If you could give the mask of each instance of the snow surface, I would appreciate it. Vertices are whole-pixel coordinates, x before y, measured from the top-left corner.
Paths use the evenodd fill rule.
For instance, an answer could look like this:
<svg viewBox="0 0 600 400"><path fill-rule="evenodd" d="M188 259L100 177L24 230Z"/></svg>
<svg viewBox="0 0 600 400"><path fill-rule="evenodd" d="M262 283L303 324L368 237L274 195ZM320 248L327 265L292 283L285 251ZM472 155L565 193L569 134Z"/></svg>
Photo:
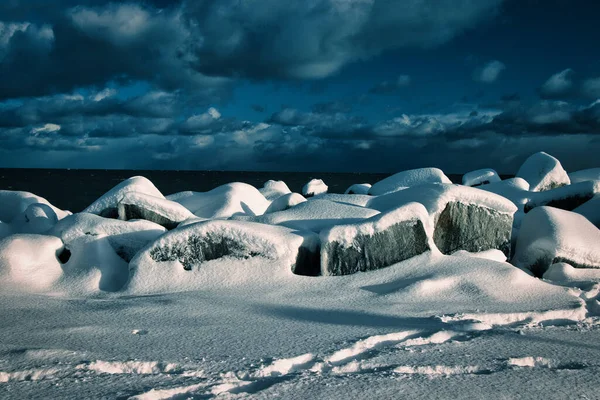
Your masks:
<svg viewBox="0 0 600 400"><path fill-rule="evenodd" d="M515 176L525 179L530 185L530 190L535 192L547 190L570 184L569 177L559 161L552 156L544 152L539 152L528 157Z"/></svg>
<svg viewBox="0 0 600 400"><path fill-rule="evenodd" d="M132 192L138 192L160 198L165 198L162 194L154 185L151 181L144 177L136 176L123 181L114 187L86 208L83 212L105 216L116 217L118 204L125 194Z"/></svg>
<svg viewBox="0 0 600 400"><path fill-rule="evenodd" d="M568 174L570 179L571 183L576 183L586 181L595 181L600 180L600 168L590 168L592 169L587 169L574 172Z"/></svg>
<svg viewBox="0 0 600 400"><path fill-rule="evenodd" d="M303 186L302 191L302 195L308 197L317 195L327 193L328 187L321 179L313 179Z"/></svg>
<svg viewBox="0 0 600 400"><path fill-rule="evenodd" d="M309 201L319 200L326 200L331 201L342 204L356 205L358 206L365 207L369 201L373 198L373 196L358 194L342 194L326 193L309 198Z"/></svg>
<svg viewBox="0 0 600 400"><path fill-rule="evenodd" d="M268 201L273 201L282 196L291 193L291 191L284 181L280 181L269 180L263 184L263 188L259 189L259 191Z"/></svg>
<svg viewBox="0 0 600 400"><path fill-rule="evenodd" d="M586 218L596 226L600 228L600 196L597 195L583 204L573 210L573 212L577 213L584 216Z"/></svg>
<svg viewBox="0 0 600 400"><path fill-rule="evenodd" d="M500 182L501 180L498 174L495 170L491 169L480 169L473 171L469 172L463 175L462 184L468 186L476 186L484 184L488 184Z"/></svg>
<svg viewBox="0 0 600 400"><path fill-rule="evenodd" d="M308 200L298 193L288 193L290 194L285 194L273 200L265 212L265 214L273 213L274 212L283 211L293 207Z"/></svg>
<svg viewBox="0 0 600 400"><path fill-rule="evenodd" d="M390 193L410 187L431 183L451 183L450 179L438 168L420 168L397 173L374 184L372 186L369 190L368 194L376 196Z"/></svg>
<svg viewBox="0 0 600 400"><path fill-rule="evenodd" d="M369 191L372 186L371 184L367 183L364 183L360 184L354 184L349 187L344 193L345 194L360 194L364 195L368 194Z"/></svg>

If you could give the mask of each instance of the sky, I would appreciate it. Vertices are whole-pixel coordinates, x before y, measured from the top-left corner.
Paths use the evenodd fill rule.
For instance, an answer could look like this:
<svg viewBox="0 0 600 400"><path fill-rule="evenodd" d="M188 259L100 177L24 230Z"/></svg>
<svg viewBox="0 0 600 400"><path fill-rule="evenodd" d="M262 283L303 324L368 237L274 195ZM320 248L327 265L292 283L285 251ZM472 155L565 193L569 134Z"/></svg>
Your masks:
<svg viewBox="0 0 600 400"><path fill-rule="evenodd" d="M543 150L557 157L568 171L600 166L600 55L598 51L600 2L580 0L179 0L152 0L121 2L89 0L1 0L0 5L0 167L371 172L394 172L433 165L453 174L489 167L506 174L514 173L530 154Z"/></svg>

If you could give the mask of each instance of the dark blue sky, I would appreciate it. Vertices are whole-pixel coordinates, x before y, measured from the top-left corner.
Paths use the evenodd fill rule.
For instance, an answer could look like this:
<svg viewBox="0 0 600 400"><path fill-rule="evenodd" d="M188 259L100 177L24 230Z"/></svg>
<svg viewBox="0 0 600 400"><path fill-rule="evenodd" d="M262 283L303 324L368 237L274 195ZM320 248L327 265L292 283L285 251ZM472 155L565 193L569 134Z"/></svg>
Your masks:
<svg viewBox="0 0 600 400"><path fill-rule="evenodd" d="M275 0L134 1L113 3L95 0L4 0L0 6L0 167L357 171L390 172L425 166L437 166L452 174L489 166L503 173L513 173L530 153L543 150L557 156L569 170L595 167L600 145L600 59L598 48L599 2L578 0L310 0L294 2Z"/></svg>

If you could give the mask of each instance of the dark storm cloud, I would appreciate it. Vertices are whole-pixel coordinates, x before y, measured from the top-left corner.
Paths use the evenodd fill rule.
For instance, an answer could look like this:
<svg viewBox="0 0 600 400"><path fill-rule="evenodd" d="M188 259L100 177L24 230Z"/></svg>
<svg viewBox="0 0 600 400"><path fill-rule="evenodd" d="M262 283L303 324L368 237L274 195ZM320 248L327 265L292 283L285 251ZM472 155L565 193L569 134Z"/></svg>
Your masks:
<svg viewBox="0 0 600 400"><path fill-rule="evenodd" d="M400 92L405 87L410 85L411 81L410 76L406 75L401 75L394 81L384 81L372 87L369 91L369 93L374 94L395 94Z"/></svg>

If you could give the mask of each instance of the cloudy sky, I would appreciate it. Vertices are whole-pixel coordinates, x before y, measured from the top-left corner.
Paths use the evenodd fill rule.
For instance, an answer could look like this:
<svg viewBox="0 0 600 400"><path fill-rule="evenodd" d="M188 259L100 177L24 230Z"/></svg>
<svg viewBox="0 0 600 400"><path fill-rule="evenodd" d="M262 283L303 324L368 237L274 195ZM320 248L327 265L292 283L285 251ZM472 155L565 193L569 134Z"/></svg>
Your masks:
<svg viewBox="0 0 600 400"><path fill-rule="evenodd" d="M598 50L600 2L583 0L152 0L110 3L98 0L1 0L0 5L0 167L271 170L392 172L433 165L453 174L490 166L502 173L513 173L531 152L543 150L557 156L569 170L600 166L600 54Z"/></svg>

